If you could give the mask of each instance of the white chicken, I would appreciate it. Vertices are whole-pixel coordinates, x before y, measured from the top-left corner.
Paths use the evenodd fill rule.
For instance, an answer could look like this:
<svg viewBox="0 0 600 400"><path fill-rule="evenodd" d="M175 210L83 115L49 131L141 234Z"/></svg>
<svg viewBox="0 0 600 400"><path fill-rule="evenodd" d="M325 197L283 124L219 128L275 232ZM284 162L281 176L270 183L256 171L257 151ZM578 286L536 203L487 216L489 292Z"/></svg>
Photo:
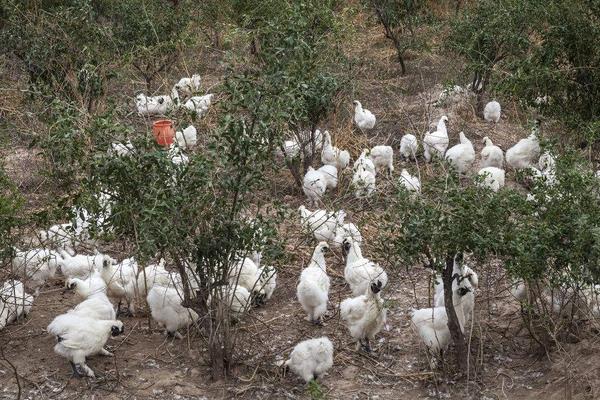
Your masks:
<svg viewBox="0 0 600 400"><path fill-rule="evenodd" d="M263 304L271 298L276 288L277 282L277 273L276 269L270 266L264 266L259 268L257 273L258 277L258 281L257 285L259 289L259 294L257 297L257 304Z"/></svg>
<svg viewBox="0 0 600 400"><path fill-rule="evenodd" d="M302 147L301 143L305 144L304 151L307 154L312 154L313 150L317 152L322 150L324 138L322 133L318 128L313 132L301 132L290 140L285 140L281 147L279 147L275 150L275 154L279 157L284 157L287 159L292 159L298 156Z"/></svg>
<svg viewBox="0 0 600 400"><path fill-rule="evenodd" d="M107 287L103 279L96 273L86 280L81 280L77 278L70 279L67 284L70 289L74 289L78 296L85 299L72 309L67 312L84 317L102 320L115 320L116 314L114 307L108 298L106 294Z"/></svg>
<svg viewBox="0 0 600 400"><path fill-rule="evenodd" d="M383 286L381 281L371 283L365 294L352 298L345 299L340 305L340 316L349 330L350 334L356 341L356 351L362 347L366 352L371 352L371 341L381 330L386 323L387 311L384 307L384 303L380 296L380 292Z"/></svg>
<svg viewBox="0 0 600 400"><path fill-rule="evenodd" d="M371 148L369 155L376 169L380 168L384 168L390 177L394 170L393 161L393 149L391 146L379 145Z"/></svg>
<svg viewBox="0 0 600 400"><path fill-rule="evenodd" d="M100 209L93 213L82 207L75 206L71 209L75 219L70 223L74 236L72 242L73 246L84 242L90 245L96 246L95 240L91 239L91 229L93 226L97 227L97 233L103 233L110 232L111 228L109 224L109 219L112 214L113 199L114 193L106 192L95 193L94 196ZM68 245L63 248L70 250Z"/></svg>
<svg viewBox="0 0 600 400"><path fill-rule="evenodd" d="M192 148L197 145L197 130L193 125L189 125L189 126L181 131L177 131L175 137L177 144L181 149L185 149Z"/></svg>
<svg viewBox="0 0 600 400"><path fill-rule="evenodd" d="M475 152L472 144L470 140L465 137L464 132L460 132L459 137L460 143L447 150L445 157L457 171L460 174L467 174L475 159Z"/></svg>
<svg viewBox="0 0 600 400"><path fill-rule="evenodd" d="M332 242L332 245L337 248L342 246L343 242L346 237L350 237L356 242L360 244L362 243L363 239L359 229L354 223L345 223L345 224L337 226L335 236Z"/></svg>
<svg viewBox="0 0 600 400"><path fill-rule="evenodd" d="M326 210L318 209L314 211L309 210L304 206L299 206L300 217L300 221L304 228L314 236L317 241L332 241L335 237L338 227L344 224L346 213L342 210L335 212L327 212Z"/></svg>
<svg viewBox="0 0 600 400"><path fill-rule="evenodd" d="M496 192L505 185L505 170L494 167L487 167L479 170L478 175L484 177L481 182L481 186L487 187Z"/></svg>
<svg viewBox="0 0 600 400"><path fill-rule="evenodd" d="M350 161L350 155L348 151L340 149L332 145L331 137L328 131L324 131L324 136L323 145L321 155L321 160L324 165L330 165L335 167L339 170L344 170L348 165Z"/></svg>
<svg viewBox="0 0 600 400"><path fill-rule="evenodd" d="M286 140L280 145L282 146L275 149L275 154L276 156L285 158L289 160L293 159L299 155L301 147L299 143L295 140Z"/></svg>
<svg viewBox="0 0 600 400"><path fill-rule="evenodd" d="M108 152L109 155L113 155L117 157L124 157L132 155L134 153L135 149L133 145L129 139L125 142L112 142Z"/></svg>
<svg viewBox="0 0 600 400"><path fill-rule="evenodd" d="M58 252L41 248L37 248L26 251L20 251L15 248L15 255L12 262L13 273L17 274L22 277L31 288L35 291L34 296L38 296L40 287L44 285L48 279L54 278L59 262L62 258Z"/></svg>
<svg viewBox="0 0 600 400"><path fill-rule="evenodd" d="M323 177L321 173L313 168L314 167L309 167L304 177L303 182L303 189L304 193L312 206L317 206L326 191L327 187Z"/></svg>
<svg viewBox="0 0 600 400"><path fill-rule="evenodd" d="M229 275L229 284L243 287L251 293L258 292L259 288L258 275L258 269L255 263L250 258L246 257L236 261L234 265L230 268Z"/></svg>
<svg viewBox="0 0 600 400"><path fill-rule="evenodd" d="M202 117L208 110L211 105L213 100L214 94L209 94L202 96L196 96L189 99L184 103L184 107L191 111L192 111L198 115L198 117Z"/></svg>
<svg viewBox="0 0 600 400"><path fill-rule="evenodd" d="M61 259L58 263L62 274L66 279L71 278L78 278L85 279L91 275L95 271L101 272L102 268L105 266L111 266L116 264L116 260L109 256L101 253L97 253L93 255L86 255L80 254L72 256L67 251L60 250Z"/></svg>
<svg viewBox="0 0 600 400"><path fill-rule="evenodd" d="M177 331L186 327L198 320L199 316L193 309L182 307L183 294L175 288L171 287L163 287L155 284L148 292L146 299L150 308L152 317L157 323L165 328L166 334L170 337L175 337L182 340L182 335Z"/></svg>
<svg viewBox="0 0 600 400"><path fill-rule="evenodd" d="M97 293L106 293L108 288L104 280L99 272L94 271L90 276L84 279L76 278L70 278L66 280L65 285L68 289L74 290L78 297L84 300Z"/></svg>
<svg viewBox="0 0 600 400"><path fill-rule="evenodd" d="M421 186L419 178L417 176L413 176L405 169L403 169L400 176L399 181L400 185L406 189L407 191L419 194L421 190Z"/></svg>
<svg viewBox="0 0 600 400"><path fill-rule="evenodd" d="M306 340L297 344L290 355L290 358L283 364L307 382L318 379L318 377L324 374L333 364L333 345L327 337L321 337L321 338Z"/></svg>
<svg viewBox="0 0 600 400"><path fill-rule="evenodd" d="M108 286L108 295L114 299L118 300L117 313L121 314L121 305L124 299L127 305L127 313L132 316L135 311L135 298L136 294L138 266L134 258L128 258L117 264L108 263L104 264L102 268L98 270L102 278Z"/></svg>
<svg viewBox="0 0 600 400"><path fill-rule="evenodd" d="M200 90L201 82L201 78L199 74L194 74L190 77L185 77L180 79L174 86L175 90L176 90L181 94L185 96L189 96L196 92Z"/></svg>
<svg viewBox="0 0 600 400"><path fill-rule="evenodd" d="M45 245L51 245L58 249L62 249L74 254L73 248L81 244L86 242L88 238L84 228L83 224L64 223L51 226L48 230L40 232L40 241Z"/></svg>
<svg viewBox="0 0 600 400"><path fill-rule="evenodd" d="M540 154L540 147L538 138L539 122L537 120L531 134L527 138L523 139L506 151L506 162L512 169L525 169L534 165L538 161Z"/></svg>
<svg viewBox="0 0 600 400"><path fill-rule="evenodd" d="M336 189L338 182L338 171L335 166L327 165L322 165L317 171L321 173L323 177L326 187L326 189Z"/></svg>
<svg viewBox="0 0 600 400"><path fill-rule="evenodd" d="M437 101L435 101L435 105L439 107L453 103L468 91L462 87L458 85L452 85L454 86L445 87L440 94Z"/></svg>
<svg viewBox="0 0 600 400"><path fill-rule="evenodd" d="M403 158L407 159L415 159L418 148L418 143L417 139L414 135L410 134L406 134L402 136L400 144L400 153Z"/></svg>
<svg viewBox="0 0 600 400"><path fill-rule="evenodd" d="M362 130L369 130L374 128L376 122L376 118L372 112L366 109L363 109L362 105L359 101L355 100L353 103L355 107L354 121L358 128Z"/></svg>
<svg viewBox="0 0 600 400"><path fill-rule="evenodd" d="M437 365L437 359L448 346L451 340L451 335L448 326L448 319L445 306L414 310L411 318L412 326L426 346L432 356L430 366L434 369ZM464 332L465 320L466 322L465 307L470 292L472 297L472 290L468 279L464 279L456 288L453 281L453 303L460 327Z"/></svg>
<svg viewBox="0 0 600 400"><path fill-rule="evenodd" d="M137 293L136 297L145 297L151 288L156 285L169 288L170 287L178 288L181 292L183 289L179 273L167 271L165 268L165 260L161 258L157 264L151 264L142 270L138 272L136 283L136 289ZM136 262L132 257L128 262ZM188 274L188 278L193 279L192 274ZM125 259L122 263L126 263Z"/></svg>
<svg viewBox="0 0 600 400"><path fill-rule="evenodd" d="M230 315L233 321L239 321L245 312L249 309L251 296L249 291L245 288L241 286L235 286L231 285L227 287L226 300L231 313Z"/></svg>
<svg viewBox="0 0 600 400"><path fill-rule="evenodd" d="M170 145L167 155L175 166L184 166L189 163L189 158L185 153L184 155L183 149L179 147L177 143L174 143Z"/></svg>
<svg viewBox="0 0 600 400"><path fill-rule="evenodd" d="M142 93L141 93L136 96L136 107L139 115L154 116L167 114L171 110L173 109L174 105L178 105L179 101L179 96L176 90L173 88L170 95L148 96Z"/></svg>
<svg viewBox="0 0 600 400"><path fill-rule="evenodd" d="M309 167L303 181L303 190L312 205L316 206L321 199L327 189L332 189L337 187L337 168L330 165L325 165L316 170L311 167Z"/></svg>
<svg viewBox="0 0 600 400"><path fill-rule="evenodd" d="M26 317L32 308L34 297L26 293L22 282L15 280L10 280L5 282L0 290L0 331L7 325L23 316Z"/></svg>
<svg viewBox="0 0 600 400"><path fill-rule="evenodd" d="M424 156L427 162L431 161L433 157L443 158L447 148L448 148L449 142L448 134L446 125L448 122L448 117L444 115L439 120L436 131L426 134L423 141Z"/></svg>
<svg viewBox="0 0 600 400"><path fill-rule="evenodd" d="M359 158L354 162L353 169L356 172L360 166L361 167L368 172L374 175L375 177L376 173L376 169L375 166L373 162L369 156L369 150L364 148Z"/></svg>
<svg viewBox="0 0 600 400"><path fill-rule="evenodd" d="M54 348L55 353L68 359L72 367L74 376L79 377L83 376L95 377L93 370L86 365L86 357L97 354L101 354L107 356L112 356L112 354L103 348L110 336L118 336L124 332L124 326L122 322L118 320L101 320L84 317L71 313L67 313L58 316L51 322L47 328L48 332L56 337L57 342Z"/></svg>
<svg viewBox="0 0 600 400"><path fill-rule="evenodd" d="M484 109L484 117L485 121L490 122L498 123L501 117L501 107L499 102L495 101L492 101L487 103Z"/></svg>
<svg viewBox="0 0 600 400"><path fill-rule="evenodd" d="M388 279L386 272L377 264L363 257L360 245L350 237L346 237L343 242L343 249L346 256L346 265L344 271L344 277L351 289L354 296L358 296L365 293L371 283L380 281L383 289L387 285Z"/></svg>
<svg viewBox="0 0 600 400"><path fill-rule="evenodd" d="M368 198L372 196L376 188L376 181L375 174L367 170L363 165L359 165L355 172L353 176L352 182L352 186L354 189L354 193L356 198L361 199Z"/></svg>
<svg viewBox="0 0 600 400"><path fill-rule="evenodd" d="M481 152L481 157L480 168L495 167L501 169L503 168L504 160L504 155L502 149L496 145L486 136L483 139L484 146Z"/></svg>
<svg viewBox="0 0 600 400"><path fill-rule="evenodd" d="M465 316L465 321L469 321L474 308L474 289L478 287L478 274L469 267L462 263L462 254L459 259L457 254L453 268L453 290L457 290L459 286L463 286L469 288L469 292L461 299ZM441 307L445 305L444 292L444 285L441 277L438 277L436 281L434 299L434 307ZM467 278L468 283L463 283L461 282Z"/></svg>
<svg viewBox="0 0 600 400"><path fill-rule="evenodd" d="M326 312L327 306L330 283L326 270L325 253L329 251L329 245L325 242L320 242L315 248L309 264L302 272L300 277L300 281L297 287L297 297L302 307L307 314L306 320L313 322L315 324L320 324L322 315Z"/></svg>

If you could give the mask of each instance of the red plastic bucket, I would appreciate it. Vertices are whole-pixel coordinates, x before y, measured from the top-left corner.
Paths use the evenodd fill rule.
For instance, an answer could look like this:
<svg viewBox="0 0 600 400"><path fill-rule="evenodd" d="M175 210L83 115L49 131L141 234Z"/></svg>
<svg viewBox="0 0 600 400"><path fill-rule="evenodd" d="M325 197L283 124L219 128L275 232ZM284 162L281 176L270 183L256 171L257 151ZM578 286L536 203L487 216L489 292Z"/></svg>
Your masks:
<svg viewBox="0 0 600 400"><path fill-rule="evenodd" d="M175 136L175 132L174 125L172 120L159 120L154 122L152 128L154 136L156 141L159 145L167 147L171 145L174 141Z"/></svg>

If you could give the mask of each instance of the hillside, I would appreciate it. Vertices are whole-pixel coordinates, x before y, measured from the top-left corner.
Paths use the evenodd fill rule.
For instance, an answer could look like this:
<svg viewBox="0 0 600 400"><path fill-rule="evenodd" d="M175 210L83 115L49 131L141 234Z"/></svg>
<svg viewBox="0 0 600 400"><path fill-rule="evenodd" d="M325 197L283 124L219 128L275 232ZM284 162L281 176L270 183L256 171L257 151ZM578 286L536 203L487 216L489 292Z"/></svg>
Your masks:
<svg viewBox="0 0 600 400"><path fill-rule="evenodd" d="M46 331L50 322L82 301L66 285L61 271L42 285L28 316L0 329L0 399L323 399L541 399L592 399L600 397L598 302L584 296L598 286L598 202L581 205L598 196L598 182L592 180L599 158L597 139L592 134L579 136L570 119L557 116L554 108L536 107L506 90L510 64L493 66L495 81L481 94L465 89L472 80L471 61L448 46L454 19L474 13L475 2L456 2L462 9L455 14L455 2L434 2L412 29L419 42L402 53L407 70L403 76L396 49L367 2L333 3L300 10L301 17L281 16L267 7L230 16L209 29L212 14L185 1L161 2L161 7L182 8L195 17L175 46L173 63L148 81L130 59L143 60L143 45L126 57L116 52L93 72L110 70L100 96L86 103L88 91L74 99L58 89L31 85L31 72L14 46L0 56L0 151L7 180L2 189L2 257L0 283L19 278L33 291L11 262L10 249L60 248L38 234L55 224L70 222L72 206L98 207L96 190L109 181L113 205L107 228L90 228L98 240L79 243L74 249L79 255L99 251L119 261L135 256L143 267L164 258L169 274L190 273L185 280L202 277L197 296L207 303L183 296L181 300L195 310L210 309L194 323L180 329L183 339L168 338L152 317L144 296L137 296L135 314L116 316L125 325L124 333L108 340L106 347L115 357L91 356L86 361L97 377L74 378L68 360L52 351L58 340ZM346 220L361 228L363 255L386 269L389 281L382 293L388 321L372 342L373 352L357 350L340 315L340 303L352 295L345 278L346 255L335 245L325 259L331 284L322 326L308 322L295 294L302 270L308 266L317 241L301 224L298 207L313 209L284 159L276 154L283 140L297 140L301 129L311 130L309 85L293 87L295 76L318 76L333 77L340 85L328 99L325 88L313 97L328 104L315 127L331 133L333 145L350 153L350 167L339 172L337 188L326 191L317 208L346 212ZM438 368L430 368L428 352L411 325L412 311L434 304L433 267L439 274L449 265L438 257L452 252L465 255L465 263L477 272L480 284L474 289L475 309L464 330L469 368L462 369L451 344ZM216 94L207 111L195 115L182 108L165 113L179 131L191 123L198 129L198 145L181 151L191 160L173 168L167 151L154 143L152 122L164 116L137 113L135 95L166 95L178 80L200 74L199 95ZM541 183L506 164L506 186L497 193L475 188L485 136L505 151L530 134L536 118L541 120L542 149L552 151L557 157L557 185ZM259 236L266 235L262 262L277 270L277 289L263 306L250 305L237 323L225 322L216 315L231 315L208 301L229 271L223 264L252 251ZM333 367L311 384L278 366L301 340L327 336L334 345ZM460 177L445 160L425 162L422 139L447 115L449 148L458 143L462 131L474 145L475 159ZM379 170L373 197L356 199L352 165L364 150L379 145L392 146L394 171L390 176ZM235 343L227 374L220 373L210 356L217 332ZM378 119L373 130L359 130L354 121L356 99ZM401 190L398 179L403 168L420 178L423 193L412 196ZM404 134L415 134L420 146L415 160L400 158L400 141ZM296 45L307 61L305 72L294 64L297 54L287 48L270 54L269 40ZM136 156L119 158L106 154L111 143L132 140ZM499 123L484 121L481 105L497 99L503 107ZM531 295L519 303L512 290L516 281L527 281ZM568 311L552 312L555 293L569 294ZM309 34L331 20L310 14L322 11L335 20L318 41ZM464 93L439 102L442 92L455 84L465 88ZM112 13L92 23L115 30ZM9 29L9 8L2 9L0 29ZM293 32L304 13L311 15L295 37ZM524 198L530 192L540 199L533 207ZM66 91L73 77L66 73L60 87ZM56 32L56 27L38 23L42 32ZM545 302L546 286L553 292L549 307ZM20 198L12 215L12 193ZM92 62L82 49L81 64ZM319 151L311 165L321 167ZM447 212L448 220L429 221ZM290 93L277 93L286 82ZM596 126L591 118L587 126L592 133ZM548 263L535 269L539 258ZM574 107L571 115L585 115ZM580 210L583 221L573 221ZM85 35L87 28L72 28Z"/></svg>

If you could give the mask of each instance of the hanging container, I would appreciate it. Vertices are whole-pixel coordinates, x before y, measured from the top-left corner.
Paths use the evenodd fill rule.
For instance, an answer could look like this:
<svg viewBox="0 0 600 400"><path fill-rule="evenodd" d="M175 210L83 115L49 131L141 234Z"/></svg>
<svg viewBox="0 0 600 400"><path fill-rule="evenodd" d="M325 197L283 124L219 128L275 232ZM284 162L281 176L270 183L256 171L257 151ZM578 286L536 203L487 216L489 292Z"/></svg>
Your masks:
<svg viewBox="0 0 600 400"><path fill-rule="evenodd" d="M172 120L158 120L153 123L152 129L155 139L158 144L162 146L169 147L174 141L175 136L175 132L174 125Z"/></svg>

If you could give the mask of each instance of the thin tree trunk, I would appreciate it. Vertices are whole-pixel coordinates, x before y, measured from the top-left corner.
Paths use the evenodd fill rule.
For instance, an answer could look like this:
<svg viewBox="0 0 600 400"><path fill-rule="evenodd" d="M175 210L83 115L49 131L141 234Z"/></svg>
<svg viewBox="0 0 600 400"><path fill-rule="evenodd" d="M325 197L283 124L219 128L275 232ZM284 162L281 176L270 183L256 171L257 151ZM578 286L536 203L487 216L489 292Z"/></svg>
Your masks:
<svg viewBox="0 0 600 400"><path fill-rule="evenodd" d="M295 183L298 188L302 188L303 186L303 177L301 176L297 167L297 165L293 165L292 161L285 160L286 164L294 179Z"/></svg>
<svg viewBox="0 0 600 400"><path fill-rule="evenodd" d="M177 254L172 254L176 265L182 279L184 298L182 302L182 306L192 308L198 315L202 315L199 321L204 331L208 336L208 357L211 368L211 378L216 381L229 374L230 368L226 351L230 350L230 346L225 346L222 341L226 341L230 333L225 330L229 328L228 322L223 319L229 317L223 312L222 305L222 291L218 296L213 291L213 300L218 307L209 307L208 300L208 295L214 288L209 283L210 279L207 275L203 273L204 268L197 268L196 272L202 274L199 278L201 284L199 289L193 298L191 291L190 279L187 275L187 271L183 262Z"/></svg>
<svg viewBox="0 0 600 400"><path fill-rule="evenodd" d="M144 74L144 77L146 85L146 90L148 94L149 95L150 95L152 79L152 77L148 75Z"/></svg>
<svg viewBox="0 0 600 400"><path fill-rule="evenodd" d="M476 91L477 95L477 109L479 113L483 116L483 111L485 106L484 101L484 95L487 89L491 75L491 69L485 72L483 76L479 80L478 85L481 84L481 89Z"/></svg>
<svg viewBox="0 0 600 400"><path fill-rule="evenodd" d="M400 64L401 68L401 74L404 75L406 74L406 68L405 64L400 47L399 43L395 42L396 47L397 51L398 60Z"/></svg>
<svg viewBox="0 0 600 400"><path fill-rule="evenodd" d="M399 39L396 34L392 30L389 25L385 19L381 10L376 7L375 10L380 23L383 25L385 32L385 36L392 41L396 49L397 53L398 60L400 64L401 68L401 74L404 75L406 74L406 68L405 63L403 57L403 52L401 44Z"/></svg>
<svg viewBox="0 0 600 400"><path fill-rule="evenodd" d="M216 27L213 31L212 39L213 45L214 48L221 49L222 47L222 43L221 34Z"/></svg>
<svg viewBox="0 0 600 400"><path fill-rule="evenodd" d="M256 56L257 55L260 53L260 43L256 37L253 37L251 41L250 52L251 54Z"/></svg>
<svg viewBox="0 0 600 400"><path fill-rule="evenodd" d="M442 277L444 285L444 296L446 312L448 317L448 328L455 345L455 350L460 369L466 372L468 365L468 356L465 338L460 325L453 302L452 284L453 282L454 258L454 254L447 254L445 262L445 267L442 274Z"/></svg>

